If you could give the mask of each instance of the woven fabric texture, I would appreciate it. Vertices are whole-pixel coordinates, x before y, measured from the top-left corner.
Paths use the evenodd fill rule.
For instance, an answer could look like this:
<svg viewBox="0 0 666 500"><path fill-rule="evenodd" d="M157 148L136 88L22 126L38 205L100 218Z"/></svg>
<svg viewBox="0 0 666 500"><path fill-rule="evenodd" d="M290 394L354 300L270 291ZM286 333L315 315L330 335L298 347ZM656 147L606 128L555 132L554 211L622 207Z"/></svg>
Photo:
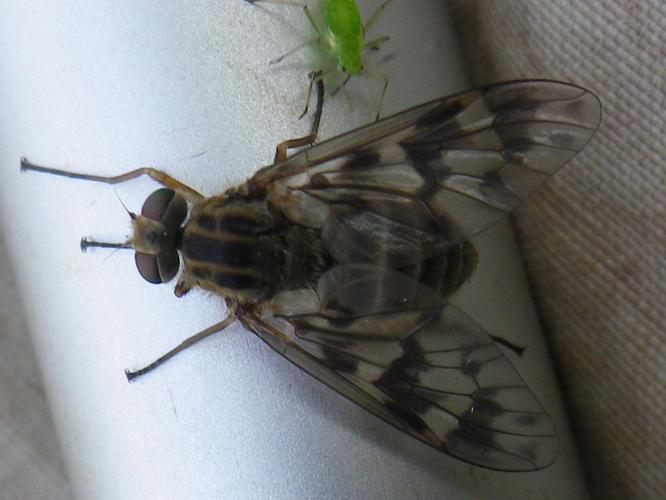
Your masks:
<svg viewBox="0 0 666 500"><path fill-rule="evenodd" d="M666 487L666 417L666 125L666 3L662 0L629 1L455 0L449 3L472 82L478 84L517 78L549 78L573 82L596 92L604 105L603 125L590 145L518 211L516 218L524 254L564 391L592 493L597 499L664 498Z"/></svg>

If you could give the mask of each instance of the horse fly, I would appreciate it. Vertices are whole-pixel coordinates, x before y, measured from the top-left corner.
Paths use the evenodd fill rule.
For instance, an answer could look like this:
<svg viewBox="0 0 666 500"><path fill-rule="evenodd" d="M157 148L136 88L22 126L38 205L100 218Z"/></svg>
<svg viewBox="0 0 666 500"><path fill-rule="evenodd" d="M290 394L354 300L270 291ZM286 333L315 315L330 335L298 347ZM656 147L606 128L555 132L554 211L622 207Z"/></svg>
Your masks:
<svg viewBox="0 0 666 500"><path fill-rule="evenodd" d="M142 369L126 372L129 380L146 373L185 348L238 320L278 353L352 401L415 438L458 459L487 468L511 471L532 471L551 465L558 453L558 436L550 418L509 359L516 355L505 342L483 329L473 317L447 300L474 274L478 257L472 239L508 213L587 144L601 120L601 105L594 95L578 86L552 81L515 81L473 90L423 104L300 151L288 158L283 146L275 164L261 169L242 185L208 198L164 173L147 167L113 177L86 175L37 166L22 158L21 168L85 180L117 184L147 174L164 187L147 197L140 214L132 214L133 234L127 243L109 244L83 240L82 245L134 248L137 271L150 283L167 283L182 269L174 291L179 297L198 286L225 299L229 315ZM286 146L312 142L310 137Z"/></svg>

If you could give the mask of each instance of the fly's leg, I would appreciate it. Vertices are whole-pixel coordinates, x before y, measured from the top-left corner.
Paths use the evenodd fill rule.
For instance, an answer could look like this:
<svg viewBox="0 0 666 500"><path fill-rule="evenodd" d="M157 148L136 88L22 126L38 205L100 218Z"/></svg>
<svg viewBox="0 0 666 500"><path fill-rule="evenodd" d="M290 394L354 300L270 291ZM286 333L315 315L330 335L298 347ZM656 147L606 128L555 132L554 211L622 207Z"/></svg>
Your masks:
<svg viewBox="0 0 666 500"><path fill-rule="evenodd" d="M66 177L74 179L110 184L114 185L126 182L144 175L148 176L163 186L174 190L184 195L186 199L192 202L198 202L205 197L193 189L174 178L163 172L151 167L141 167L125 173L115 176L104 176L85 174L36 165L30 162L25 157L21 157L21 171L31 171Z"/></svg>
<svg viewBox="0 0 666 500"><path fill-rule="evenodd" d="M288 149L299 147L312 144L316 140L323 110L324 92L324 87L323 80L317 78L316 82L317 92L317 102L316 109L314 114L312 127L309 135L303 137L284 141L277 146L275 156L274 163L278 163L286 159Z"/></svg>
<svg viewBox="0 0 666 500"><path fill-rule="evenodd" d="M299 115L299 119L301 119L307 114L311 97L313 86L315 82L320 80L323 81L323 70L315 71L310 72L308 76L310 80L306 100L306 104L303 112Z"/></svg>
<svg viewBox="0 0 666 500"><path fill-rule="evenodd" d="M230 325L236 320L236 316L233 311L222 321L209 327L202 331L186 339L180 344L143 368L133 371L125 370L125 374L129 382L151 371L180 352L200 341L210 336L223 330Z"/></svg>

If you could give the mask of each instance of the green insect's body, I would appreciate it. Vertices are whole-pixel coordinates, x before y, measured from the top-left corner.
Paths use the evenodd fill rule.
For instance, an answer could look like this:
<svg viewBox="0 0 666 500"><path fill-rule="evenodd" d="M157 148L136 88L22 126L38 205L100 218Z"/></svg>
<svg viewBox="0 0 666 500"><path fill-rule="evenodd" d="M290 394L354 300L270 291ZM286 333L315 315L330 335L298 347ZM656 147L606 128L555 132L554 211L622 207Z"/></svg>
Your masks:
<svg viewBox="0 0 666 500"><path fill-rule="evenodd" d="M355 0L325 0L323 8L325 30L322 41L331 55L338 61L338 69L351 75L356 75L361 73L363 69L362 56L365 46L365 31L359 10Z"/></svg>
<svg viewBox="0 0 666 500"><path fill-rule="evenodd" d="M381 113L382 104L388 83L388 75L365 67L363 60L364 53L370 49L376 50L389 40L389 36L381 36L370 40L366 40L366 34L375 23L391 0L384 0L364 24L356 0L323 0L317 5L321 6L316 13L305 3L299 0L245 0L251 3L261 2L288 5L301 7L317 35L277 58L272 60L271 64L279 63L286 57L306 47L316 43L335 66L327 64L310 73L311 80L307 103L309 100L314 80L327 80L327 87L332 87L331 95L335 95L349 80L353 76L363 75L377 78L384 82L383 88L376 115L376 121ZM301 117L307 113L307 105Z"/></svg>

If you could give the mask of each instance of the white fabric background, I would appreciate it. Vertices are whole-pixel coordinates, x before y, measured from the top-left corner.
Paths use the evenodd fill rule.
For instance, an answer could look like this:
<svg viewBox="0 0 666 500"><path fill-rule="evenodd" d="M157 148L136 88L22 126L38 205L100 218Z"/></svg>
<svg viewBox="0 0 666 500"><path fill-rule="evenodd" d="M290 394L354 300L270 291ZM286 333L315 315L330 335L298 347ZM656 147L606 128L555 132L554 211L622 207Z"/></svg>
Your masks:
<svg viewBox="0 0 666 500"><path fill-rule="evenodd" d="M525 256L573 420L573 425L594 495L600 498L663 498L666 487L663 459L666 449L665 391L666 355L666 220L666 140L665 69L666 53L666 3L662 0L543 1L535 0L472 1L454 0L450 5L473 83L528 77L544 77L574 82L596 92L604 106L604 119L598 134L591 144L518 212L517 220Z"/></svg>

